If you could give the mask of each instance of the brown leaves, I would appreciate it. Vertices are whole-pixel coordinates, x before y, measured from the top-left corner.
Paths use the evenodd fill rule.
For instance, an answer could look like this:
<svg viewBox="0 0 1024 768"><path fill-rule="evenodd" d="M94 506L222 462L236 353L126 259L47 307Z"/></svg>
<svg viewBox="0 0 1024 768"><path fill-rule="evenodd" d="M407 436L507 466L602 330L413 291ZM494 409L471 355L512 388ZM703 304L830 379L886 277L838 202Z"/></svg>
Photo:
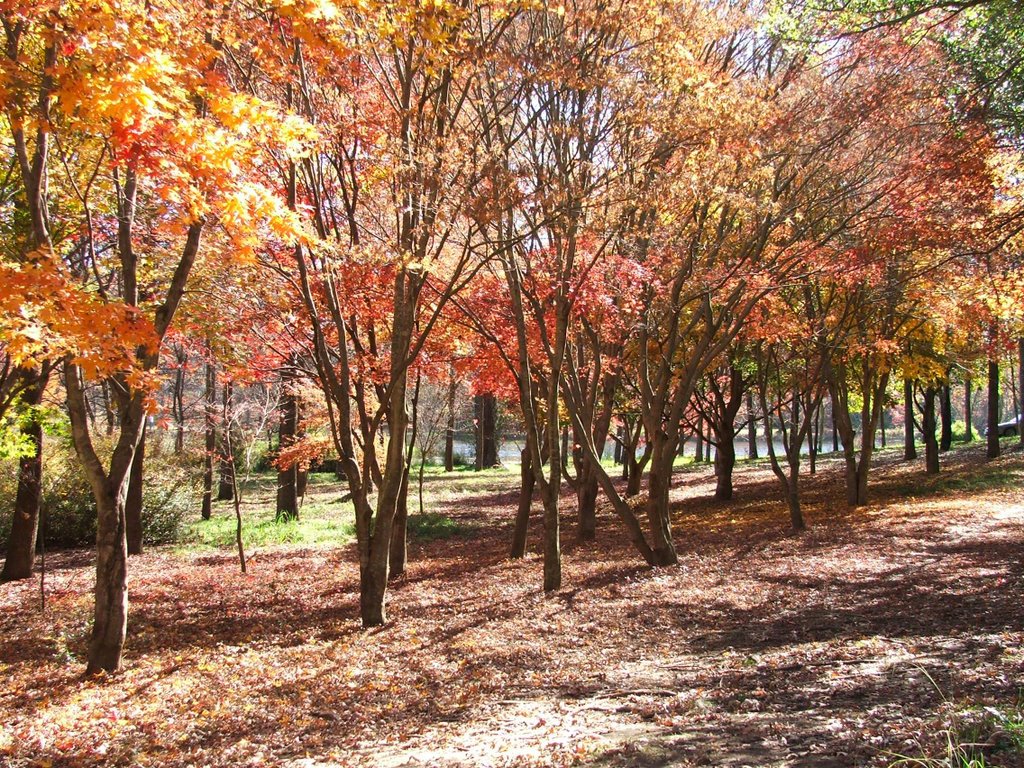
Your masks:
<svg viewBox="0 0 1024 768"><path fill-rule="evenodd" d="M766 471L743 466L737 473L737 503L710 506L705 474L682 473L676 523L681 566L657 570L638 565L613 518L601 516L597 544L583 545L565 533L565 589L546 598L539 589L540 558L509 562L504 557L511 507L493 501L472 476L449 481L470 493L451 493L445 512L477 531L473 536L413 545L409 574L392 589L390 626L367 632L357 627L357 572L349 552L277 549L259 552L248 577L239 575L230 554L200 557L160 550L132 560L132 616L124 672L88 683L79 678L87 630L90 567L75 553L59 553L49 583L59 587L46 614L37 613L38 584L5 585L0 592L0 663L2 667L0 761L58 765L400 765L415 759L433 765L568 765L598 759L624 766L656 753L686 763L722 764L743 755L849 765L887 764L882 750L929 744L953 700L1012 705L1024 666L1019 558L1024 500L1018 489L941 496L916 483L917 499L898 495L909 480L902 465L882 466L876 486L881 502L855 513L832 503L838 469L823 459L824 469L805 481L810 533L796 538L783 532L784 513ZM970 455L949 470L964 475L976 471ZM1021 456L1003 459L1010 471L1024 471ZM512 472L497 486L516 482Z"/></svg>

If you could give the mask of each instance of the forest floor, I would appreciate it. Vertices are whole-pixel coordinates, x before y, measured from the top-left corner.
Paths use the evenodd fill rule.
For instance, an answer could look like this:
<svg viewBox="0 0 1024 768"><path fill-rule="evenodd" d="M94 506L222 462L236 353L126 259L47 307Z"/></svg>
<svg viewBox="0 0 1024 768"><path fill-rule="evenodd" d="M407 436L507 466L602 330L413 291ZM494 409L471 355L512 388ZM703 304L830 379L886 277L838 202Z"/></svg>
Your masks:
<svg viewBox="0 0 1024 768"><path fill-rule="evenodd" d="M412 543L409 571L389 592L389 625L369 632L359 627L357 570L352 546L272 545L250 552L249 575L241 575L232 549L155 549L130 561L131 612L123 672L97 679L81 678L91 607L92 553L68 550L48 557L46 611L39 611L39 582L0 585L0 765L11 766L382 766L811 766L968 765L946 757L954 748L983 753L985 766L1024 767L1024 455L1018 449L987 463L981 445L947 455L938 478L884 453L872 482L873 504L853 511L844 507L840 462L826 459L804 483L808 532L792 536L772 475L761 463L738 467L734 502L713 502L710 467L683 469L677 476L674 528L681 564L657 570L642 565L609 510L602 511L597 542L579 543L566 512L562 590L544 595L539 554L516 562L506 559L518 477L510 471L431 477L431 510L452 524ZM320 493L340 495L340 486L320 486Z"/></svg>

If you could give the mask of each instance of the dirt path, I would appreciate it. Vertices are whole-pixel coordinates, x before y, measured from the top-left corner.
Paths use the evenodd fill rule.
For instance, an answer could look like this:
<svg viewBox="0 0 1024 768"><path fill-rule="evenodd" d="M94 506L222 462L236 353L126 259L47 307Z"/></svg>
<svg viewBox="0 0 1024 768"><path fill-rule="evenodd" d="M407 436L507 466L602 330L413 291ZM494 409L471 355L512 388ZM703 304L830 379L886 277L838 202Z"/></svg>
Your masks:
<svg viewBox="0 0 1024 768"><path fill-rule="evenodd" d="M983 706L1010 712L1024 688L1024 491L1024 459L1017 453L984 468L977 455L964 452L934 482L897 462L880 470L874 504L853 513L830 499L842 492L836 466L827 464L807 485L809 533L795 538L785 531L786 513L764 469L741 468L734 503L711 504L706 474L681 473L675 524L681 563L673 569L648 569L631 553L611 515L601 516L598 542L583 547L566 532L563 591L547 597L539 590L541 559L505 560L514 493L493 488L450 496L446 512L474 529L467 535L413 546L410 574L392 589L390 626L366 633L355 623L357 591L351 551L282 550L257 553L249 578L237 574L229 554L191 558L155 552L132 564L133 609L124 673L103 681L79 680L88 614L89 568L82 555L64 554L47 615L37 614L33 586L0 587L0 672L0 763L20 765L282 765L309 768L343 765L834 766L889 765L897 755L940 754L948 723L991 743L988 766L1024 766Z"/></svg>

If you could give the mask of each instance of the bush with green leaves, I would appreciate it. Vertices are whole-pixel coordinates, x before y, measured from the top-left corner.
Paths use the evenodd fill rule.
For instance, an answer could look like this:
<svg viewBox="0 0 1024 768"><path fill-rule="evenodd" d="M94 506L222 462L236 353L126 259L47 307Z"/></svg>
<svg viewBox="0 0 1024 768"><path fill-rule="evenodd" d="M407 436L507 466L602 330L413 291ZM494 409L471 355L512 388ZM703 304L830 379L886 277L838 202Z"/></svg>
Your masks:
<svg viewBox="0 0 1024 768"><path fill-rule="evenodd" d="M45 439L42 480L41 536L48 548L73 547L94 545L96 532L96 508L88 481L77 457L66 441L58 437ZM143 481L143 502L142 519L144 544L151 545L179 542L183 534L183 521L197 509L198 492L194 469L186 463L156 451L147 458ZM0 547L5 546L10 529L17 486L19 466L15 458L0 461Z"/></svg>

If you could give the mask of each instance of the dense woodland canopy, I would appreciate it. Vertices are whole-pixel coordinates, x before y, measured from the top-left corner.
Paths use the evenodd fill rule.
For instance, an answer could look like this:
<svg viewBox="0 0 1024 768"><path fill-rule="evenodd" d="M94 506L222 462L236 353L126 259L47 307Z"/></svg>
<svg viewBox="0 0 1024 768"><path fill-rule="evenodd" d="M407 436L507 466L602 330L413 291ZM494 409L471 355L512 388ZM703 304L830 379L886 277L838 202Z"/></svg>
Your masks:
<svg viewBox="0 0 1024 768"><path fill-rule="evenodd" d="M678 562L669 508L674 463L687 441L714 446L717 498L731 498L736 436L761 435L794 529L804 529L799 481L832 429L845 463L847 504L867 503L873 450L883 424L904 423L910 460L921 432L930 473L951 438L954 399L972 438L971 394L986 386L989 456L999 455L998 423L1020 411L1024 324L1021 178L1024 18L1013 0L804 4L691 0L490 0L289 0L261 2L3 0L2 102L7 160L0 185L0 422L4 456L20 464L4 580L31 575L38 529L44 428L69 438L90 486L97 517L97 579L88 671L118 669L127 626L129 553L142 548L140 512L146 441L167 433L205 493L194 514L209 517L213 497L236 499L255 446L272 431L279 517L296 517L306 469L330 465L345 479L355 523L364 627L385 624L387 581L405 570L407 517L416 500L416 457L436 452L458 427L476 423L483 464L494 464L497 423L522 436L522 498L511 555L523 556L532 498L543 507L543 588L562 586L559 527L570 523L592 540L598 503L610 505L639 562L668 567ZM627 477L605 460L613 450Z"/></svg>

